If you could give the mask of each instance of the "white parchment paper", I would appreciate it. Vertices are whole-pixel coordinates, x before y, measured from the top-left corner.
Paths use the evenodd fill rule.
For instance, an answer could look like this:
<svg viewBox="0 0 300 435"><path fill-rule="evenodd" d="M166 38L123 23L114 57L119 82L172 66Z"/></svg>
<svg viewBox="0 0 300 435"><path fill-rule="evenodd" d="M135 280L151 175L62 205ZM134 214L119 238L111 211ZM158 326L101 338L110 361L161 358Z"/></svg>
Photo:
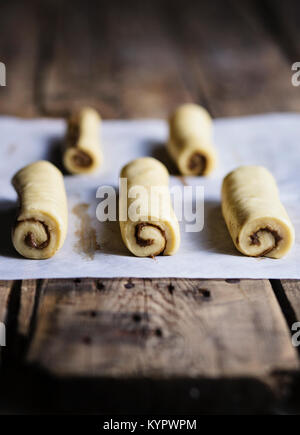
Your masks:
<svg viewBox="0 0 300 435"><path fill-rule="evenodd" d="M0 255L0 279L95 277L168 277L203 278L300 278L300 114L272 114L267 115L215 120L214 126L215 143L219 153L219 166L211 178L185 178L186 183L192 185L203 185L205 193L204 228L200 233L188 233L184 231L185 223L181 223L182 237L180 250L175 256L169 257L160 256L154 259L134 257L128 252L121 239L118 222L98 223L95 211L100 200L96 198L97 188L103 184L117 187L120 168L130 160L140 156L150 155L160 159L172 170L172 165L167 156L164 145L167 135L167 126L163 120L116 121L104 121L102 137L105 161L99 173L94 176L65 176L69 207L69 229L67 239L62 249L52 259L40 261L21 258L11 246L10 229L16 207L16 195L10 183L11 178L16 171L25 165L39 159L48 159L59 166L61 145L64 138L65 124L63 120L24 120L0 116L0 226L1 230ZM220 202L220 190L223 176L235 167L245 164L265 165L276 177L280 190L282 200L296 229L296 242L291 252L284 259L248 258L236 252L221 215ZM174 175L171 179L171 185L177 184L183 188L183 179Z"/></svg>

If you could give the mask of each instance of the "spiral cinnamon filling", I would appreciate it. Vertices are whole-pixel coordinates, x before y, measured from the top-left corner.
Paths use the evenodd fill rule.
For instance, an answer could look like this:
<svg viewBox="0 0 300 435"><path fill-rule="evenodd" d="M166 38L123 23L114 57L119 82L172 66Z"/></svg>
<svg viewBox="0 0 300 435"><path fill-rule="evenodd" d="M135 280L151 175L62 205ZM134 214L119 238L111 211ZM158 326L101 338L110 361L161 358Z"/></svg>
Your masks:
<svg viewBox="0 0 300 435"><path fill-rule="evenodd" d="M49 245L50 241L50 232L48 227L44 222L34 219L27 219L26 222L37 222L41 224L44 228L47 235L47 239L43 242L39 244L37 242L35 239L33 232L29 232L25 235L24 240L25 243L28 247L38 249L44 249ZM22 223L26 221L19 221L17 225L21 224Z"/></svg>
<svg viewBox="0 0 300 435"><path fill-rule="evenodd" d="M72 160L75 165L79 167L86 168L92 165L92 159L87 153L80 149L77 149L75 154L73 155L72 156ZM80 129L78 125L78 121L75 117L74 120L70 122L68 130L68 142L72 148L75 146L79 139L80 133Z"/></svg>
<svg viewBox="0 0 300 435"><path fill-rule="evenodd" d="M91 166L92 162L92 160L90 156L88 154L81 150L77 150L75 154L72 157L72 159L75 165L79 167L83 167L85 168Z"/></svg>
<svg viewBox="0 0 300 435"><path fill-rule="evenodd" d="M150 226L157 229L161 232L161 234L164 239L164 245L162 249L158 252L151 255L152 256L157 256L163 253L166 247L166 245L167 241L165 231L163 230L158 226L157 225L145 222L141 222L143 223L138 223L135 228L135 236L136 242L139 246L144 247L150 246L154 243L154 239L145 239L141 237L141 232L144 227Z"/></svg>
<svg viewBox="0 0 300 435"><path fill-rule="evenodd" d="M197 170L197 174L202 175L205 170L207 163L206 157L201 154L202 153L196 152L195 153L194 152L190 158L188 168L190 169L189 170L193 171Z"/></svg>
<svg viewBox="0 0 300 435"><path fill-rule="evenodd" d="M260 246L261 244L258 233L262 232L266 232L272 234L274 241L274 243L272 247L271 247L259 254L256 255L259 256L263 256L267 254L277 247L279 242L283 239L282 238L278 233L276 230L272 230L271 228L267 226L258 230L251 235L250 234L251 245Z"/></svg>

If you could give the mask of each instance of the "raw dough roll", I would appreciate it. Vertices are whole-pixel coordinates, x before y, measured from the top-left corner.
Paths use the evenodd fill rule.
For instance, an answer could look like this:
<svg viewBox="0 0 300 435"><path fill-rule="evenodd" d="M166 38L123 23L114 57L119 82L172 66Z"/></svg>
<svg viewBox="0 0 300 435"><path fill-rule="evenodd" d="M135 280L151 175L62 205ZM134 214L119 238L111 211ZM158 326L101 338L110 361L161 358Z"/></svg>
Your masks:
<svg viewBox="0 0 300 435"><path fill-rule="evenodd" d="M169 181L169 175L167 169L162 163L155 159L150 157L137 159L131 162L122 169L120 177L127 180L127 188L122 189L122 184L120 191L120 225L122 237L125 244L134 255L142 257L153 257L160 254L167 255L174 255L180 246L180 233L178 221L172 207L169 189L168 185ZM139 214L134 220L130 219L130 209L134 206L134 202L137 198L140 201ZM138 194L136 198L130 197L135 195L133 189L138 189L141 188L142 192Z"/></svg>
<svg viewBox="0 0 300 435"><path fill-rule="evenodd" d="M237 249L242 253L249 256L265 256L275 258L280 258L286 254L290 249L294 240L294 229L285 209L280 201L278 189L275 180L271 174L266 168L258 166L242 166L233 171L226 176L223 182L222 191L222 212L232 239Z"/></svg>
<svg viewBox="0 0 300 435"><path fill-rule="evenodd" d="M66 144L66 149L63 156L63 162L66 169L73 174L83 174L93 172L99 168L101 163L102 157L100 149L99 130L101 122L100 117L96 110L89 108L85 108L71 116L69 120Z"/></svg>
<svg viewBox="0 0 300 435"><path fill-rule="evenodd" d="M15 248L23 257L34 259L45 259L53 256L62 246L66 237L68 216L67 205L67 201L63 177L60 171L52 164L46 161L38 161L23 168L14 176L12 182L18 194L20 204L16 221L12 233L12 240Z"/></svg>
<svg viewBox="0 0 300 435"><path fill-rule="evenodd" d="M178 107L170 118L169 123L169 140L167 144L168 151L175 162L181 174L188 176L199 175L207 175L212 172L216 164L216 152L212 142L212 121L210 116L205 109L195 104L185 104Z"/></svg>

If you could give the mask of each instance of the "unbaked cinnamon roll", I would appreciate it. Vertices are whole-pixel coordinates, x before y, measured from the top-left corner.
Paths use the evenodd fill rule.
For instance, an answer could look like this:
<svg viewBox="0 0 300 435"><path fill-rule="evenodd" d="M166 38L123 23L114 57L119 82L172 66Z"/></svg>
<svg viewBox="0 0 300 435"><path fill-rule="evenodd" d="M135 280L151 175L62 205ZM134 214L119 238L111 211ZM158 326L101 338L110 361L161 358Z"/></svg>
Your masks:
<svg viewBox="0 0 300 435"><path fill-rule="evenodd" d="M84 174L93 172L100 168L102 157L100 142L100 130L101 120L97 111L91 108L83 108L78 112L73 114L70 118L68 124L68 128L66 142L66 148L63 155L63 163L68 172L75 174Z"/></svg>
<svg viewBox="0 0 300 435"><path fill-rule="evenodd" d="M160 255L174 255L180 246L180 236L179 225L171 204L170 194L168 186L169 180L169 175L167 169L162 163L155 159L150 157L136 159L131 162L122 169L120 176L122 180L126 180L127 185L120 190L120 206L119 213L121 233L124 242L127 247L134 255L142 257L152 257Z"/></svg>
<svg viewBox="0 0 300 435"><path fill-rule="evenodd" d="M243 254L256 257L263 256L274 258L282 258L291 248L294 241L294 228L284 207L280 201L278 189L275 180L270 172L266 168L258 166L243 166L233 171L226 176L223 182L222 191L222 209L223 215L232 239L237 249Z"/></svg>
<svg viewBox="0 0 300 435"><path fill-rule="evenodd" d="M46 161L38 161L23 168L14 176L12 182L18 194L19 200L19 208L17 217L12 232L12 241L15 248L22 256L32 259L46 259L53 256L62 246L66 237L68 221L67 201L63 177L60 171L52 164Z"/></svg>
<svg viewBox="0 0 300 435"><path fill-rule="evenodd" d="M212 135L212 121L210 116L205 109L195 104L185 104L178 107L169 119L169 139L167 145L167 149L177 166L181 174L186 176L207 175L211 173L215 167L216 163L216 151L213 144Z"/></svg>

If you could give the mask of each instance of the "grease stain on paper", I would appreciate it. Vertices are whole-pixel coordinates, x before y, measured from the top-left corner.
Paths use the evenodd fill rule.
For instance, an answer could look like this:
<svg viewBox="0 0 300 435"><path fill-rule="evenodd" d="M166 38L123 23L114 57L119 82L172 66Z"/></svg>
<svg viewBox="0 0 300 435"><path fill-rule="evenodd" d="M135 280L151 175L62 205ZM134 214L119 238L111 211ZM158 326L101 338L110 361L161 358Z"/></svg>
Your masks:
<svg viewBox="0 0 300 435"><path fill-rule="evenodd" d="M177 175L176 178L179 179L184 186L189 186L189 185L186 180L184 176L180 175Z"/></svg>
<svg viewBox="0 0 300 435"><path fill-rule="evenodd" d="M96 251L100 250L100 247L97 241L96 236L96 231L92 224L92 220L88 213L89 204L85 203L81 203L73 207L72 212L79 220L79 228L75 232L75 236L77 237L77 241L74 246L77 252L81 254L85 259L93 260Z"/></svg>
<svg viewBox="0 0 300 435"><path fill-rule="evenodd" d="M17 148L16 144L10 144L7 149L7 154L10 155L14 154Z"/></svg>

